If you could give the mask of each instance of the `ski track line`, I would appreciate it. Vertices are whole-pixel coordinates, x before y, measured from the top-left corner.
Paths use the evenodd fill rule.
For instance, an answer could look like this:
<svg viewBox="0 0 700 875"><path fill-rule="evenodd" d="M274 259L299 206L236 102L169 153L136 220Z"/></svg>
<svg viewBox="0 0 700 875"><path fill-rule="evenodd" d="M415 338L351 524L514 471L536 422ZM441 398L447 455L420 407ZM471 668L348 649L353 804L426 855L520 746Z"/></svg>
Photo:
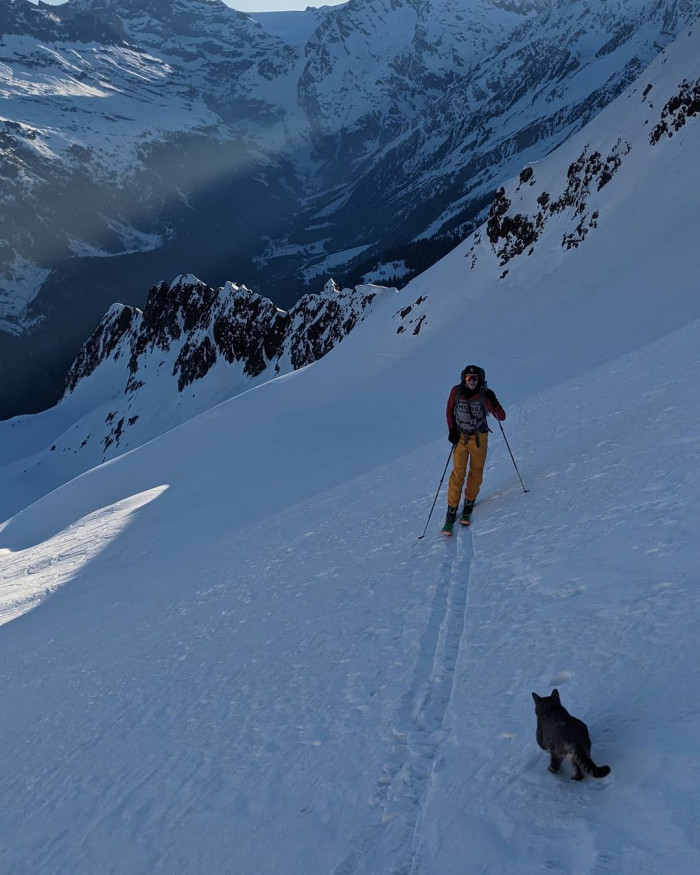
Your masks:
<svg viewBox="0 0 700 875"><path fill-rule="evenodd" d="M410 689L402 696L394 729L389 744L390 754L369 803L382 809L382 814L377 824L365 830L353 849L332 871L331 875L356 875L380 872L384 875L410 875L415 872L415 858L419 843L424 804L430 779L437 761L440 748L448 734L444 727L445 716L452 696L456 666L465 627L467 597L473 552L471 530L457 532L441 548L448 552L441 563L430 615L420 641L419 652Z"/></svg>

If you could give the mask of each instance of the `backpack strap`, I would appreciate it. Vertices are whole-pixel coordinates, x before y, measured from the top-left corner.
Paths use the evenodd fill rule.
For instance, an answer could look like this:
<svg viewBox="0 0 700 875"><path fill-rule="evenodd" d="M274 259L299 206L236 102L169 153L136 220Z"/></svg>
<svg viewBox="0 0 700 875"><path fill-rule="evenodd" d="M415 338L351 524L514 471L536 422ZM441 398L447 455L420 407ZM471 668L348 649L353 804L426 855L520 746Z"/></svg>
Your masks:
<svg viewBox="0 0 700 875"><path fill-rule="evenodd" d="M456 412L456 408L462 394L460 385L458 385L453 388L455 389L452 410L452 417L456 427L457 425Z"/></svg>

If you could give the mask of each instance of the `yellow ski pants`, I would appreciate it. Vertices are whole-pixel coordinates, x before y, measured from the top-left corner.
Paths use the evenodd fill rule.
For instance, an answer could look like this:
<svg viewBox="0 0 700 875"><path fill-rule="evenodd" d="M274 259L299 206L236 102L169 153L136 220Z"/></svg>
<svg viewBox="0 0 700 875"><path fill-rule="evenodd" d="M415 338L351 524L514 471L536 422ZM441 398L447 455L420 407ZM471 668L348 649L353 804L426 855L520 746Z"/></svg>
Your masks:
<svg viewBox="0 0 700 875"><path fill-rule="evenodd" d="M448 482L448 505L456 508L459 504L463 485L466 476L467 481L465 495L465 500L473 501L478 495L483 478L483 472L487 453L488 439L488 434L479 434L479 447L476 443L476 436L467 436L462 434L453 454L453 460L454 466ZM467 467L470 469L467 477Z"/></svg>

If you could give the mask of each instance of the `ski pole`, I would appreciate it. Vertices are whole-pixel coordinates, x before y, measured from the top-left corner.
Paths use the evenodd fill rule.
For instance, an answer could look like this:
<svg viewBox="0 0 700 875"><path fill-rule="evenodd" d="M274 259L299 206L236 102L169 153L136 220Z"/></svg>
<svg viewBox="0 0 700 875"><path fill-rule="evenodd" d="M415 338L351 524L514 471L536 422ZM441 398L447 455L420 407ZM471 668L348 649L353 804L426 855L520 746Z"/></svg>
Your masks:
<svg viewBox="0 0 700 875"><path fill-rule="evenodd" d="M512 452L504 431L502 426L500 420L497 420L502 434L509 452L512 461L519 478L524 493L527 493L529 490L525 488L524 484L516 463Z"/></svg>
<svg viewBox="0 0 700 875"><path fill-rule="evenodd" d="M431 508L425 528L422 534L418 539L424 538L437 501L438 496L443 483L448 466L456 445L453 444L450 450L444 470Z"/></svg>

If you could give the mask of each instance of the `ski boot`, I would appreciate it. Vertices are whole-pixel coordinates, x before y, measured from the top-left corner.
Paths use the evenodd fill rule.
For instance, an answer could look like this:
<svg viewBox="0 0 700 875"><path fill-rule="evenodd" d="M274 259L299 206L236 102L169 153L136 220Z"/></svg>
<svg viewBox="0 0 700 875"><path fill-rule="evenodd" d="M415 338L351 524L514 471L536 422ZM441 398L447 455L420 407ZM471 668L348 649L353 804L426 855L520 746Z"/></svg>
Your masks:
<svg viewBox="0 0 700 875"><path fill-rule="evenodd" d="M460 517L460 521L461 525L465 526L469 526L471 521L471 515L473 511L475 500L469 501L465 499L463 509Z"/></svg>
<svg viewBox="0 0 700 875"><path fill-rule="evenodd" d="M458 507L448 506L445 521L441 533L448 536L452 535L454 524L456 520Z"/></svg>

